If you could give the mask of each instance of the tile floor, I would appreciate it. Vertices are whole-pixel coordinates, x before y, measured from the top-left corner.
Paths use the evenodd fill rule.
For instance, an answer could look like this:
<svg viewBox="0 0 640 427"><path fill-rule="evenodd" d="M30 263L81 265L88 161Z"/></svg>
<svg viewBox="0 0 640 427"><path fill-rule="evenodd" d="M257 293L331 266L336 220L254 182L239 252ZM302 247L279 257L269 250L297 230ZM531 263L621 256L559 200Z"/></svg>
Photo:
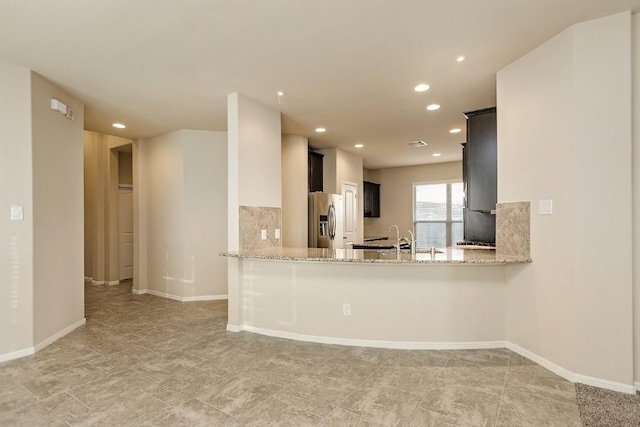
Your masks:
<svg viewBox="0 0 640 427"><path fill-rule="evenodd" d="M87 324L32 356L0 364L0 426L181 426L245 426L249 425L332 426L450 426L538 426L543 425L582 426L574 385L509 350L415 351L366 348L314 344L267 337L249 333L226 332L226 301L182 303L149 295L132 295L130 283L116 286L86 286L86 312Z"/></svg>

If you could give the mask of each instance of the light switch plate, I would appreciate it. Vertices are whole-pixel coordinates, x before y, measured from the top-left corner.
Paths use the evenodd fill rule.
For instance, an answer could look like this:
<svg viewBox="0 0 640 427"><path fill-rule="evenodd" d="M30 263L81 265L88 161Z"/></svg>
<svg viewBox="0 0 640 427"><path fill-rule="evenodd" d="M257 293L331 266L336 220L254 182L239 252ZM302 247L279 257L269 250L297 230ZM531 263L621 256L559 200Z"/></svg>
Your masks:
<svg viewBox="0 0 640 427"><path fill-rule="evenodd" d="M266 240L267 238L267 231L266 229L262 229L261 232L261 238L262 240Z"/></svg>
<svg viewBox="0 0 640 427"><path fill-rule="evenodd" d="M280 239L280 229L276 228L275 231L275 239Z"/></svg>
<svg viewBox="0 0 640 427"><path fill-rule="evenodd" d="M539 214L542 215L551 215L553 212L553 205L552 200L548 199L550 200L540 200L539 203Z"/></svg>

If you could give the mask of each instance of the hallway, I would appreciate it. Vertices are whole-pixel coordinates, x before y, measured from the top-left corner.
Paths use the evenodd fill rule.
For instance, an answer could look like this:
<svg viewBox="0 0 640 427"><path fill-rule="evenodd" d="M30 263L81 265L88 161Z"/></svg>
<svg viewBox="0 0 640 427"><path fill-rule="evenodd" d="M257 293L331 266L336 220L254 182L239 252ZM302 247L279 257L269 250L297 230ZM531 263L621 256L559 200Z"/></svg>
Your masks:
<svg viewBox="0 0 640 427"><path fill-rule="evenodd" d="M500 425L582 425L574 385L507 349L444 351L394 350L338 346L299 342L247 333L226 332L227 301L193 302L183 303L148 295L133 295L130 282L115 286L85 286L87 324L32 356L0 364L0 425L56 426L75 425L143 426L282 425L302 426L311 425Z"/></svg>

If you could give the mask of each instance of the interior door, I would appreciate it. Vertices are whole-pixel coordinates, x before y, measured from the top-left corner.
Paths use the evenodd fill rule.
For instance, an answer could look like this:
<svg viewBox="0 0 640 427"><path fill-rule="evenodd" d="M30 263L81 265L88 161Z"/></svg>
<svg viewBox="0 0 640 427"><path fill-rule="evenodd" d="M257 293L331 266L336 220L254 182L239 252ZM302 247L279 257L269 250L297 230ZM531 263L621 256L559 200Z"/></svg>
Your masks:
<svg viewBox="0 0 640 427"><path fill-rule="evenodd" d="M342 182L341 188L343 201L344 223L343 235L344 237L344 248L350 247L350 244L356 243L357 235L358 212L357 193L358 185L354 183Z"/></svg>
<svg viewBox="0 0 640 427"><path fill-rule="evenodd" d="M119 281L133 278L133 190L120 188L119 191Z"/></svg>

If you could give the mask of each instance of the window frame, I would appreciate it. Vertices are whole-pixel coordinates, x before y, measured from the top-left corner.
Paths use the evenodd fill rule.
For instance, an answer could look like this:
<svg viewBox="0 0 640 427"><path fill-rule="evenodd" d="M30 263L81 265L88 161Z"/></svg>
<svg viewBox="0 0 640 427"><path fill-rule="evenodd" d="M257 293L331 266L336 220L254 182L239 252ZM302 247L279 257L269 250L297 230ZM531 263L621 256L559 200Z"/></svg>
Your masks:
<svg viewBox="0 0 640 427"><path fill-rule="evenodd" d="M453 224L460 223L464 230L464 184L463 180L454 179L454 180L431 181L423 182L416 182L412 183L412 216L413 232L416 239L416 249L425 249L417 245L417 223L436 224L445 224L445 235L446 247L452 246L455 242L452 242L452 236ZM418 186L433 185L440 185L442 184L446 184L446 207L447 217L445 221L438 221L416 220L416 192ZM452 220L452 184L463 184L463 216L462 220Z"/></svg>

